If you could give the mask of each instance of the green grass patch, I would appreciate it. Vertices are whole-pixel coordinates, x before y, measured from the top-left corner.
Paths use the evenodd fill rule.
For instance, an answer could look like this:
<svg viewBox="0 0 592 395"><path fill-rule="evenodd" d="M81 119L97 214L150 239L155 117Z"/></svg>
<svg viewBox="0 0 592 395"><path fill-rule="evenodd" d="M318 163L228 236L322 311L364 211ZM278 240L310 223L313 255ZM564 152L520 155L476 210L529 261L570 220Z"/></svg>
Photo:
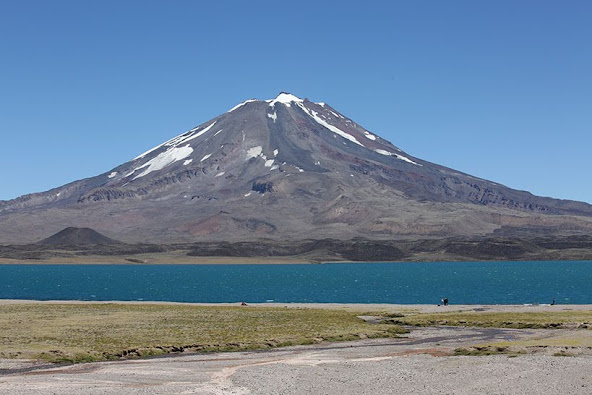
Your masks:
<svg viewBox="0 0 592 395"><path fill-rule="evenodd" d="M35 303L0 305L0 358L30 358L48 361L73 363L130 358L139 358L187 351L201 352L237 351L316 343L324 341L342 341L380 337L394 337L407 331L389 323L375 325L369 324L356 317L357 312L338 310L254 307L232 307L146 304L57 304Z"/></svg>
<svg viewBox="0 0 592 395"><path fill-rule="evenodd" d="M388 319L390 322L403 325L422 326L436 326L441 325L477 327L514 328L522 329L529 328L534 329L573 328L592 328L592 311L563 311L559 312L525 312L519 313L497 312L458 312L431 314L413 314L403 317Z"/></svg>
<svg viewBox="0 0 592 395"><path fill-rule="evenodd" d="M459 356L479 356L502 355L506 355L509 357L515 357L526 352L520 351L511 350L507 347L491 346L472 346L474 347L462 348L458 348L454 350L454 355Z"/></svg>

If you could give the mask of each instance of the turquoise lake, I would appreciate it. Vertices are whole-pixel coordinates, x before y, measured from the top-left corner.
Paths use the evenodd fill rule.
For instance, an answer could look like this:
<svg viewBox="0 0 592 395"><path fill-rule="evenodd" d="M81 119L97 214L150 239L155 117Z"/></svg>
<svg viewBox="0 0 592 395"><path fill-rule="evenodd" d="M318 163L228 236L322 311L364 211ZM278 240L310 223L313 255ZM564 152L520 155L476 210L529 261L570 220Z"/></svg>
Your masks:
<svg viewBox="0 0 592 395"><path fill-rule="evenodd" d="M592 304L592 261L562 262L541 262L383 263L300 265L36 265L0 265L0 299L130 301L138 300L188 302L287 302L437 304L444 297L448 297L451 304L509 304L550 303L554 297L559 304Z"/></svg>

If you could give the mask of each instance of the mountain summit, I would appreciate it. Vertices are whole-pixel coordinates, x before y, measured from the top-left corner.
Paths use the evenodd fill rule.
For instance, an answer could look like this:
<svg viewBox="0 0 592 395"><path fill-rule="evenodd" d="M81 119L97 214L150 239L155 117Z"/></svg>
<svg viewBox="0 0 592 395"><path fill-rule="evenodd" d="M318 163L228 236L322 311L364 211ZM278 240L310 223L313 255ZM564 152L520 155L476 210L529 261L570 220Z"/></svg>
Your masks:
<svg viewBox="0 0 592 395"><path fill-rule="evenodd" d="M262 238L287 239L363 237L373 239L412 237L468 236L494 234L571 234L592 231L592 206L585 203L538 197L416 158L356 123L325 103L316 103L284 92L270 100L246 100L225 113L167 141L106 173L44 192L28 195L9 201L0 202L0 243L22 243L36 240L67 226L88 227L128 242L151 242L232 241Z"/></svg>

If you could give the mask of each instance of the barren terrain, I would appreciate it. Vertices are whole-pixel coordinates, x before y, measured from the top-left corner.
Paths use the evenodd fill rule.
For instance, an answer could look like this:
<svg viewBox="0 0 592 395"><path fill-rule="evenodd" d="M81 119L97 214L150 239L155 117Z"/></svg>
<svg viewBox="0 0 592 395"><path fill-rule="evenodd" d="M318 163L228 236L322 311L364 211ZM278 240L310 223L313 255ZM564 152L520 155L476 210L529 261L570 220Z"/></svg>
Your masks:
<svg viewBox="0 0 592 395"><path fill-rule="evenodd" d="M56 393L112 394L120 393L143 394L189 393L202 394L361 394L396 393L472 394L476 393L509 394L589 394L592 387L592 330L578 329L524 329L454 326L429 326L409 327L412 332L400 338L364 339L351 342L326 343L269 350L227 353L178 355L148 359L90 363L64 366L14 359L1 361L0 393L21 394ZM592 314L590 306L559 305L483 306L353 305L312 305L274 305L274 308L319 309L364 314L369 311L380 311L395 318L429 317L436 315L466 315L483 316L483 320L475 319L474 325L487 325L493 316L505 321L511 317L538 317L540 323L551 323L563 315L566 323L577 324L576 320L588 319ZM3 301L4 306L39 305L39 302ZM371 325L378 317L362 316ZM147 303L117 303L122 306L144 305ZM61 302L62 305L88 305L87 303ZM270 305L248 306L256 310ZM165 307L179 304L151 304ZM45 302L52 306L58 302Z"/></svg>

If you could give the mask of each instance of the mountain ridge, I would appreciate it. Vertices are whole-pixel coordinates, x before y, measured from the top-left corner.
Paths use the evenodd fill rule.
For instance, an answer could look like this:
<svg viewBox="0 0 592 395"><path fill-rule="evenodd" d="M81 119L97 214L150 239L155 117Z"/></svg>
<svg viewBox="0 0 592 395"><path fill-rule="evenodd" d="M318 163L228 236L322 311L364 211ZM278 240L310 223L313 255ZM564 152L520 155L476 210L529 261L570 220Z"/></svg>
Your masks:
<svg viewBox="0 0 592 395"><path fill-rule="evenodd" d="M540 197L432 163L408 154L390 142L367 130L326 103L316 103L284 92L270 100L250 99L102 174L46 191L0 202L0 242L15 242L25 230L39 236L67 226L88 227L116 235L118 240L138 242L187 242L223 238L231 241L246 240L264 236L281 239L329 236L339 238L441 237L445 235L480 235L498 232L510 233L578 234L592 230L592 206L582 202Z"/></svg>

